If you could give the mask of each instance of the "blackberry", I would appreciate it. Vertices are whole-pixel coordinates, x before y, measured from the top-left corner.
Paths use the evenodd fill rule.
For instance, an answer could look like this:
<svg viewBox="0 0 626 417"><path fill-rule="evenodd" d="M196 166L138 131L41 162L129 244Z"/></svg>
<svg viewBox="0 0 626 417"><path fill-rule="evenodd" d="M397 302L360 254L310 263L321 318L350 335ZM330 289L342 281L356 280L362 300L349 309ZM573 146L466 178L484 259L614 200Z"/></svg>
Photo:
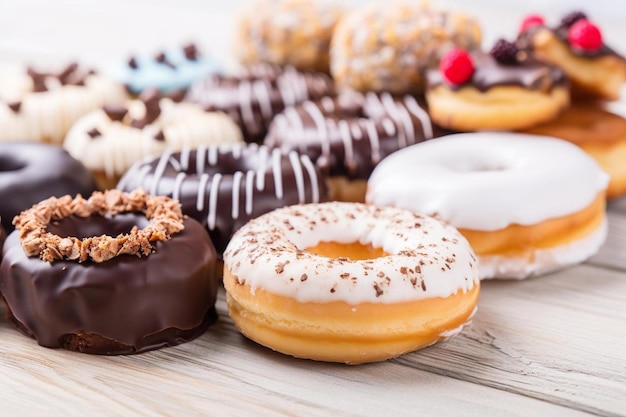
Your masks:
<svg viewBox="0 0 626 417"><path fill-rule="evenodd" d="M510 42L504 39L499 39L494 45L489 53L499 62L506 65L513 65L518 63L517 55L518 49L515 43Z"/></svg>
<svg viewBox="0 0 626 417"><path fill-rule="evenodd" d="M568 14L561 19L561 25L566 27L570 27L571 26L579 20L583 19L587 19L587 18L586 14L581 11L573 11Z"/></svg>

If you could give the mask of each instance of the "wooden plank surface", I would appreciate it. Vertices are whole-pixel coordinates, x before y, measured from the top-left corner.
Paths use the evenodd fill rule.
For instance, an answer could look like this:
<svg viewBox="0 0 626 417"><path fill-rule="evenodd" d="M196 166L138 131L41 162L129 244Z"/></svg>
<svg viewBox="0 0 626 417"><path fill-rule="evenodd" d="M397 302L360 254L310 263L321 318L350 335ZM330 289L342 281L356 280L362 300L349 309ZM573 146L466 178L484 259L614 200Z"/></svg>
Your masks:
<svg viewBox="0 0 626 417"><path fill-rule="evenodd" d="M549 275L521 282L484 282L478 311L471 326L450 341L382 363L354 367L293 359L256 345L239 334L228 317L222 292L218 301L219 321L197 340L177 347L128 357L98 357L42 348L0 318L0 416L97 415L363 415L574 416L585 415L626 416L626 198L610 203L608 240L600 252L585 264ZM233 11L243 2L239 0L219 4L195 0L168 1L158 0L90 2L88 7L71 0L42 1L3 0L0 4L0 70L17 68L28 62L50 63L75 57L100 66L141 50L149 52L194 39L226 63L232 58L230 43ZM538 4L525 4L514 14L497 2L484 0L482 9L473 11L482 19L488 40L504 34L511 36L520 18ZM626 40L625 30L617 20L605 36L611 40Z"/></svg>

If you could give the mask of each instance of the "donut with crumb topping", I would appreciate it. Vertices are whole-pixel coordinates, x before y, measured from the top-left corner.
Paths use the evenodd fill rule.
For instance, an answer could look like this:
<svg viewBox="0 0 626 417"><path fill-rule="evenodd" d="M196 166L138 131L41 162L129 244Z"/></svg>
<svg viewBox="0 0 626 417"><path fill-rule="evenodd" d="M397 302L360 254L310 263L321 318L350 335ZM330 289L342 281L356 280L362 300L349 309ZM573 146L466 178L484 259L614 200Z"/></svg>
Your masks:
<svg viewBox="0 0 626 417"><path fill-rule="evenodd" d="M14 218L16 229L5 242L0 270L0 288L8 307L9 316L18 329L35 339L39 345L52 348L63 348L84 353L110 355L137 353L179 344L199 336L217 319L215 307L218 281L215 277L216 252L202 226L192 219L184 218L178 201L165 197L151 197L141 190L125 193L115 190L94 193L88 198L65 196L60 198L52 197L35 205Z"/></svg>
<svg viewBox="0 0 626 417"><path fill-rule="evenodd" d="M234 235L224 254L224 280L229 312L236 326L249 338L276 351L297 357L323 361L356 364L386 360L432 344L458 333L474 314L479 293L479 283L476 258L468 243L456 229L438 220L402 209L351 203L333 202L294 206L278 209L249 222Z"/></svg>

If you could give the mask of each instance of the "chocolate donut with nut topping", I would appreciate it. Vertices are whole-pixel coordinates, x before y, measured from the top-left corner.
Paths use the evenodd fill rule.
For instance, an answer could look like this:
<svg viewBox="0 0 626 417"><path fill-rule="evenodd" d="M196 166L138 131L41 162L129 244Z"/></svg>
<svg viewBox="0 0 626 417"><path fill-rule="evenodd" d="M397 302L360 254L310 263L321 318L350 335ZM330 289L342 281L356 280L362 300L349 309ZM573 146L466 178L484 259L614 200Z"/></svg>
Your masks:
<svg viewBox="0 0 626 417"><path fill-rule="evenodd" d="M215 276L215 250L201 225L189 218L184 219L178 202L165 197L151 197L141 190L127 194L116 190L95 193L89 199L65 197L45 200L15 218L17 230L8 237L3 252L4 258L0 268L0 288L9 308L9 316L19 330L36 339L38 344L52 348L64 348L85 353L113 355L137 353L186 342L202 334L217 318L214 306L217 288Z"/></svg>

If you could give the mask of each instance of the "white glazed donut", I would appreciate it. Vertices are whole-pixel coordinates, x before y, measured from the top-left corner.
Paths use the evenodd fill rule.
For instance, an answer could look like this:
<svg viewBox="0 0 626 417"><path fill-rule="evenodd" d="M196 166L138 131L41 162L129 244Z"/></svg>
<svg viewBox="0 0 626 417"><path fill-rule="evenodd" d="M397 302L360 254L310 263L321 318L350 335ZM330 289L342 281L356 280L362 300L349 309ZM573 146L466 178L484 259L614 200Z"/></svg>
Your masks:
<svg viewBox="0 0 626 417"><path fill-rule="evenodd" d="M224 254L224 279L230 314L238 328L249 338L280 352L303 358L352 364L384 360L431 344L456 334L473 315L479 291L477 261L467 241L453 228L435 219L392 207L378 207L355 203L335 202L293 206L273 211L249 222L234 235Z"/></svg>
<svg viewBox="0 0 626 417"><path fill-rule="evenodd" d="M5 76L0 81L0 141L37 141L56 144L61 144L67 132L75 121L83 115L107 103L122 103L127 99L124 87L111 80L83 71L75 65L71 65L58 75L38 73L31 70L28 75Z"/></svg>
<svg viewBox="0 0 626 417"><path fill-rule="evenodd" d="M368 181L367 201L374 204L395 206L437 216L458 228L468 240L479 257L481 278L523 278L544 273L585 260L599 249L606 237L605 194L609 178L593 160L577 147L564 141L547 137L510 133L483 132L454 135L410 147L393 154L379 164Z"/></svg>
<svg viewBox="0 0 626 417"><path fill-rule="evenodd" d="M230 118L221 112L206 112L195 104L189 103L177 103L167 98L154 97L155 103L132 100L125 106L105 106L86 115L76 122L68 134L63 146L73 157L81 161L95 176L99 186L104 189L114 187L124 173L135 163L145 158L159 154L167 150L178 151L185 147L194 149L201 145L242 143L243 138L240 130Z"/></svg>

